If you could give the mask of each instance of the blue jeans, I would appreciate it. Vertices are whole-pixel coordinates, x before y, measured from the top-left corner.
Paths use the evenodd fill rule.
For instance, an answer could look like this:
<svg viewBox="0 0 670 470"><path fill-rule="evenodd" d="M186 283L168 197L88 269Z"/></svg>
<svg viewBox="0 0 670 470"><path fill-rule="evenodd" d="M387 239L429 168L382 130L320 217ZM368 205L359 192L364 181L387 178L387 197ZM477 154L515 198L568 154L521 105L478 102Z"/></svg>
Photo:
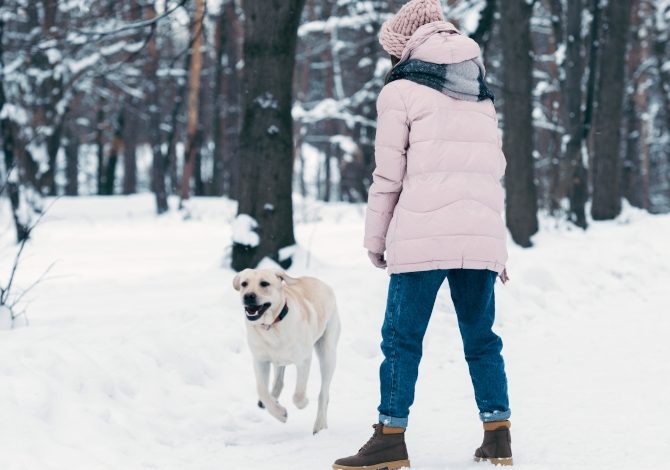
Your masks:
<svg viewBox="0 0 670 470"><path fill-rule="evenodd" d="M485 422L503 420L510 418L506 375L501 354L502 341L492 330L495 317L494 286L497 274L487 270L453 269L395 274L391 276L385 318L382 330L383 340L381 346L385 358L380 368L381 397L379 422L390 426L407 427L409 410L413 402L419 366L422 355L422 342L434 305L438 291L445 278L448 280L463 342L465 355L475 393L480 419Z"/></svg>

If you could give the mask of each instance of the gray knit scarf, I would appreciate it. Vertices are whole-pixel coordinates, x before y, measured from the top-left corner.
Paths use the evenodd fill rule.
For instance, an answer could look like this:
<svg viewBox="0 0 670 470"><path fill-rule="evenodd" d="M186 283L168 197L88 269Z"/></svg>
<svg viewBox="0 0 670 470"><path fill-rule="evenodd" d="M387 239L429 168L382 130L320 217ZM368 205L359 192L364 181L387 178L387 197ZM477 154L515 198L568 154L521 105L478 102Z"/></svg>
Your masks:
<svg viewBox="0 0 670 470"><path fill-rule="evenodd" d="M490 98L495 103L495 97L485 82L484 73L484 68L478 58L459 63L451 64L438 64L412 59L397 64L391 71L386 80L386 84L396 80L405 79L427 86L455 99L470 101L482 101Z"/></svg>

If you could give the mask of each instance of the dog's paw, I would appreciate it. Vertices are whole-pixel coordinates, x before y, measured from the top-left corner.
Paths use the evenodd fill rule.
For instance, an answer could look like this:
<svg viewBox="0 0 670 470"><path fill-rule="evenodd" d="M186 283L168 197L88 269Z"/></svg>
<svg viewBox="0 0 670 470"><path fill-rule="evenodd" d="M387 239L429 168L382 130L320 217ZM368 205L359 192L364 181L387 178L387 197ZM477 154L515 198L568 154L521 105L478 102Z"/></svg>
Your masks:
<svg viewBox="0 0 670 470"><path fill-rule="evenodd" d="M325 413L318 413L315 421L313 430L313 434L316 434L321 431L325 429L327 429L327 417Z"/></svg>
<svg viewBox="0 0 670 470"><path fill-rule="evenodd" d="M327 429L327 424L324 420L320 420L318 418L314 425L313 432L314 436L315 435L319 432L325 429Z"/></svg>
<svg viewBox="0 0 670 470"><path fill-rule="evenodd" d="M286 408L277 403L272 406L273 407L268 407L268 410L272 416L273 416L279 421L283 423L287 423L287 416L288 414Z"/></svg>
<svg viewBox="0 0 670 470"><path fill-rule="evenodd" d="M309 400L306 396L302 396L294 395L293 397L293 401L295 405L298 409L304 409L309 404Z"/></svg>

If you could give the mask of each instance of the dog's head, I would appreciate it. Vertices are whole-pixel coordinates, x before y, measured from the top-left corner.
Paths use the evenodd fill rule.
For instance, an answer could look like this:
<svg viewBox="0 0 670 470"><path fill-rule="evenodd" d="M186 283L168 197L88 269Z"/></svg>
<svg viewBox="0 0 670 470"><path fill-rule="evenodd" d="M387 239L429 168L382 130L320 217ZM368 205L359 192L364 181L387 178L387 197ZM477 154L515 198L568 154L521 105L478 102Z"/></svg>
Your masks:
<svg viewBox="0 0 670 470"><path fill-rule="evenodd" d="M263 269L259 270L245 269L233 278L233 287L240 293L247 320L251 322L257 322L262 325L270 325L285 306L285 297L283 287L284 283L289 283L295 280L281 271Z"/></svg>

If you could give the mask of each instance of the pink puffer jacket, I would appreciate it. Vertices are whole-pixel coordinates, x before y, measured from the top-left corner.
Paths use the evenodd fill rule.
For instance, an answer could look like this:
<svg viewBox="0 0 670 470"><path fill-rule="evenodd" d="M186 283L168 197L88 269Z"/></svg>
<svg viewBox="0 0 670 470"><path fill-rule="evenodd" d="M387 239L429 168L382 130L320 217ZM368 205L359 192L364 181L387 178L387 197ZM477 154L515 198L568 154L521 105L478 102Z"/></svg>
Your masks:
<svg viewBox="0 0 670 470"><path fill-rule="evenodd" d="M406 80L396 80L383 87L377 102L376 168L369 194L364 245L371 252L386 253L389 273L396 273L455 268L486 269L501 273L504 269L507 258L505 225L503 221L504 193L501 182L506 167L494 105L490 100L475 102L456 100L428 87ZM418 29L405 48L402 60L410 58L440 64L463 62L479 56L480 50L476 42L462 35L450 24L448 32L432 23Z"/></svg>

